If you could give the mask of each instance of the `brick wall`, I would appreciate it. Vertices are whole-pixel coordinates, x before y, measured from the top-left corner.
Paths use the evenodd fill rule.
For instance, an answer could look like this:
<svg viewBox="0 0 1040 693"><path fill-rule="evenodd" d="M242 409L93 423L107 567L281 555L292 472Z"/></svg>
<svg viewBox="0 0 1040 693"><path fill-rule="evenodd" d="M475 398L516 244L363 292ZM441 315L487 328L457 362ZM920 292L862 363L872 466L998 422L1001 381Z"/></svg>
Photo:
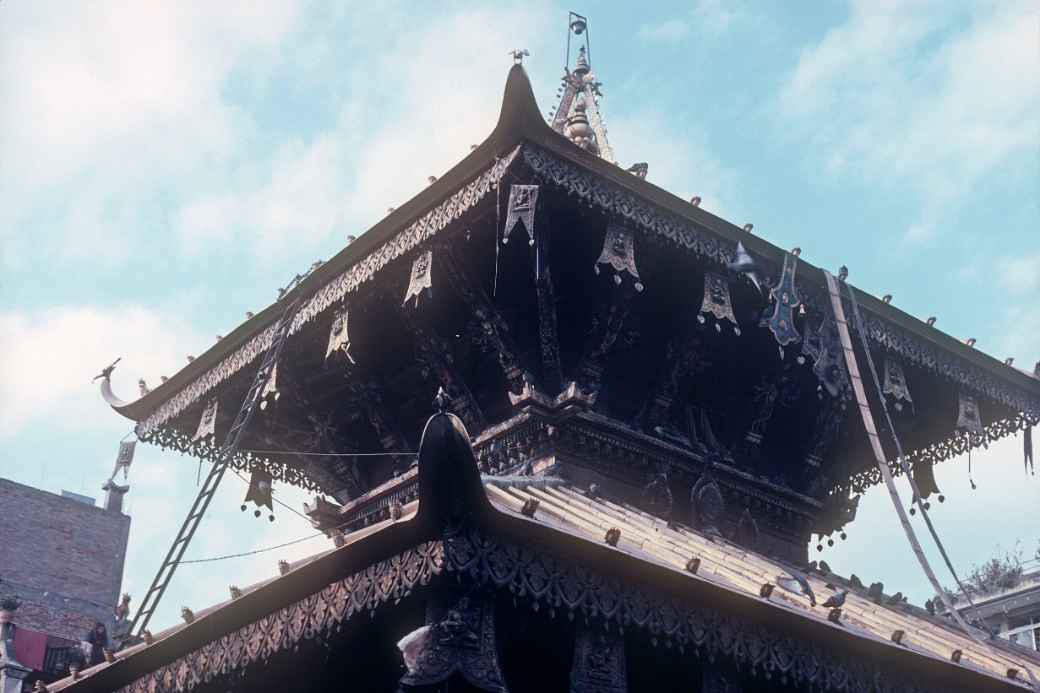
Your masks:
<svg viewBox="0 0 1040 693"><path fill-rule="evenodd" d="M119 597L130 523L130 517L0 478L0 595L18 594L23 603L16 613L16 623L28 629L70 639L80 640L97 619L111 624L113 609Z"/></svg>

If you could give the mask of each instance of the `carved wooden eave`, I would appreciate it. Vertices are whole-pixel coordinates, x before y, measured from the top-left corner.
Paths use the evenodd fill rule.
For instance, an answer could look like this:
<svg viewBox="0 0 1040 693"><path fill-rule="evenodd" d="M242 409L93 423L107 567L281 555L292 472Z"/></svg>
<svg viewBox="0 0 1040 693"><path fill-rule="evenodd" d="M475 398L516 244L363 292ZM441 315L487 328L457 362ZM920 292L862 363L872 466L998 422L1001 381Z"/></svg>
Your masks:
<svg viewBox="0 0 1040 693"><path fill-rule="evenodd" d="M340 623L394 606L408 596L458 582L504 592L531 606L610 625L651 641L665 657L722 658L755 676L786 681L805 689L855 693L866 690L912 693L952 690L995 691L1031 690L1025 680L1008 678L1006 671L1038 667L1040 659L1002 642L981 648L942 619L912 608L880 606L858 593L849 594L837 624L828 618L828 609L811 607L804 596L777 589L762 597L760 586L793 569L724 540L665 523L630 506L594 498L556 481L481 477L461 420L443 412L428 421L419 451L419 497L395 520L385 520L349 537L342 547L325 553L215 608L198 611L193 620L119 652L113 659L49 686L51 691L188 691L230 676L271 678L264 665L277 653L293 650L307 640L329 638ZM828 594L823 576L805 576L819 594ZM619 532L613 546L601 535L608 528ZM907 635L897 644L889 636L895 628ZM700 559L695 569L688 568L690 556ZM964 655L951 662L954 650Z"/></svg>
<svg viewBox="0 0 1040 693"><path fill-rule="evenodd" d="M641 238L675 246L716 268L732 260L737 242L741 242L760 265L766 284L774 286L787 253L771 244L577 146L544 122L523 68L515 65L508 74L499 121L487 139L450 171L371 228L341 252L303 279L282 301L301 298L301 309L294 319L291 335L359 289L393 260L433 244L435 237L491 193L495 184L512 167L522 165L542 184L626 224ZM911 457L931 462L946 459L1040 421L1040 381L945 334L906 313L849 285L863 309L866 334L873 344L944 381L973 392L1007 412L991 423L982 436L933 441L915 451ZM281 300L256 315L164 383L134 402L120 403L108 389L106 398L118 412L137 422L138 436L207 457L216 450L195 445L167 428L172 420L206 399L228 379L254 363L271 341L283 304ZM810 309L822 315L826 302L822 271L799 259L796 290ZM878 481L878 469L869 466L838 487L857 489ZM286 468L282 479L308 487L315 486L300 471ZM234 464L245 467L250 461L240 457Z"/></svg>

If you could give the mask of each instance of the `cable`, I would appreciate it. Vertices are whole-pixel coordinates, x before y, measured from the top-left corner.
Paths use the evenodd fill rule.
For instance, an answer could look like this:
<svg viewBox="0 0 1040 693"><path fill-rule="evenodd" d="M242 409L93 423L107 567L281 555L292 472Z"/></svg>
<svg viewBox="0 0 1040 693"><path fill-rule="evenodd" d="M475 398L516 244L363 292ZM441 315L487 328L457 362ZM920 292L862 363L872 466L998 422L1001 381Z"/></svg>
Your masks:
<svg viewBox="0 0 1040 693"><path fill-rule="evenodd" d="M950 615L967 635L978 645L992 654L999 656L994 647L984 642L966 622L959 611L954 608L949 596L945 593L925 555L900 498L885 456L865 392L862 387L855 388L857 379L862 382L856 356L852 346L839 283L831 273L824 271L832 309L839 333L842 338L842 350L849 376L856 391L855 396L876 462L908 541L921 567L936 593ZM1015 662L1024 669L1031 682L1036 686L1036 679L1028 666ZM866 340L861 324L857 326L861 339ZM850 289L855 316L857 306ZM872 367L872 360L868 348L867 357ZM1006 657L1000 657L1008 661L1017 661Z"/></svg>
<svg viewBox="0 0 1040 693"><path fill-rule="evenodd" d="M269 455L319 456L344 457L370 457L393 456L416 456L417 452L391 452L369 453L328 453L282 450L268 450L251 449L240 451L246 453Z"/></svg>
<svg viewBox="0 0 1040 693"><path fill-rule="evenodd" d="M313 534L273 546L263 548L241 553L199 559L187 560L182 560L178 562L179 565L204 563L249 556L277 549L282 548L324 535L325 534L321 532Z"/></svg>
<svg viewBox="0 0 1040 693"><path fill-rule="evenodd" d="M979 620L979 613L969 593L957 573L924 505L922 496L905 458L902 446L894 427L881 387L876 367L868 345L859 306L852 288L849 286L849 294L857 329L865 355L890 435L896 447L897 459L912 488L914 499L930 533L946 565L962 593L975 613L976 620ZM969 469L970 467L970 451L969 453Z"/></svg>

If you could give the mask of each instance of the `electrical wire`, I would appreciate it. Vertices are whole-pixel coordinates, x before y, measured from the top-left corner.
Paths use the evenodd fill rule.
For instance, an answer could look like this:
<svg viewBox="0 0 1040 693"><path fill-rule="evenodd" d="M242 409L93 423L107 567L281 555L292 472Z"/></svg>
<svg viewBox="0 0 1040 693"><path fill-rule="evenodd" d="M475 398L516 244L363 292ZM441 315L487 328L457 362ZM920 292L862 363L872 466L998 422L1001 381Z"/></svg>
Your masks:
<svg viewBox="0 0 1040 693"><path fill-rule="evenodd" d="M178 561L178 565L205 563L249 556L258 554L282 548L321 536L326 536L321 531L313 534L295 539L284 543L247 552L199 559L185 560Z"/></svg>
<svg viewBox="0 0 1040 693"><path fill-rule="evenodd" d="M861 388L856 395L864 425L871 442L877 464L905 533L923 571L950 615L970 638L983 649L999 657L994 647L980 638L973 628L969 626L942 588L919 542L900 499L885 457L865 393ZM861 379L848 332L848 324L842 303L841 285L830 272L823 271L830 295L831 305L843 344L842 349L851 380ZM853 309L853 316L857 323L856 327L864 347L868 346L857 302L850 286L849 288L850 299ZM866 348L866 356L876 387L880 388L871 353ZM1028 666L1023 668L1033 685L1037 686L1037 680ZM887 408L882 397L882 406L887 416ZM933 538L938 539L933 533Z"/></svg>
<svg viewBox="0 0 1040 693"><path fill-rule="evenodd" d="M395 456L416 456L417 452L395 452L361 453L340 452L327 453L284 450L271 450L247 449L239 452L268 455L320 456L341 457L372 457Z"/></svg>
<svg viewBox="0 0 1040 693"><path fill-rule="evenodd" d="M961 592L974 612L977 620L981 617L967 589L961 580L930 518L917 484L907 463L901 443L897 434L883 393L875 364L869 349L857 299L851 287L847 287L857 329L876 391L890 436L896 448L897 459L912 488L914 500L945 563ZM969 470L970 468L970 451L969 453Z"/></svg>

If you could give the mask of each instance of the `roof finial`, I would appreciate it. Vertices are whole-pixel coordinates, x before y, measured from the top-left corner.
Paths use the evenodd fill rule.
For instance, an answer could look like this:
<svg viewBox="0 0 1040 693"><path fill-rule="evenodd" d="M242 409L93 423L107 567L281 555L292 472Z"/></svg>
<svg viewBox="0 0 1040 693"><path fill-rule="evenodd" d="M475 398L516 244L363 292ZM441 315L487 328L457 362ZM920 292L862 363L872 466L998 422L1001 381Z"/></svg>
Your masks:
<svg viewBox="0 0 1040 693"><path fill-rule="evenodd" d="M450 398L442 385L439 389L433 401L435 411L439 413L446 413L448 410L451 403Z"/></svg>
<svg viewBox="0 0 1040 693"><path fill-rule="evenodd" d="M574 71L574 74L580 77L590 72L591 69L587 58L585 46L580 46Z"/></svg>
<svg viewBox="0 0 1040 693"><path fill-rule="evenodd" d="M512 50L507 53L512 56L514 60L514 64L522 64L523 58L530 55L527 49L521 49L517 48Z"/></svg>

